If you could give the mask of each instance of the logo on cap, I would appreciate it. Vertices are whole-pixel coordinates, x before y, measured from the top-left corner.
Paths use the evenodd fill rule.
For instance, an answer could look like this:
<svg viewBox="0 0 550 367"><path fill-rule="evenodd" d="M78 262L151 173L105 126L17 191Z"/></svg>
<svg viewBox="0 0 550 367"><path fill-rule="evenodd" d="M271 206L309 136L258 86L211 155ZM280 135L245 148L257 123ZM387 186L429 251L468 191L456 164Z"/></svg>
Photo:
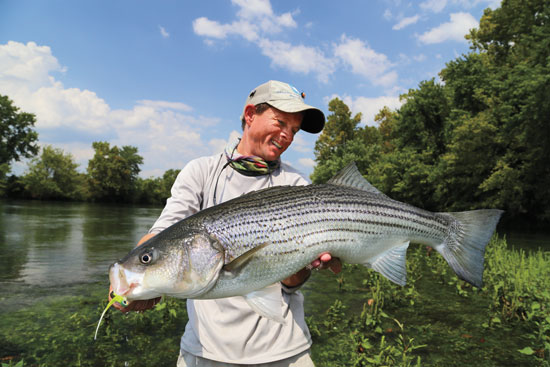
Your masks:
<svg viewBox="0 0 550 367"><path fill-rule="evenodd" d="M292 90L295 94L300 95L300 93L294 86L290 85L289 85Z"/></svg>

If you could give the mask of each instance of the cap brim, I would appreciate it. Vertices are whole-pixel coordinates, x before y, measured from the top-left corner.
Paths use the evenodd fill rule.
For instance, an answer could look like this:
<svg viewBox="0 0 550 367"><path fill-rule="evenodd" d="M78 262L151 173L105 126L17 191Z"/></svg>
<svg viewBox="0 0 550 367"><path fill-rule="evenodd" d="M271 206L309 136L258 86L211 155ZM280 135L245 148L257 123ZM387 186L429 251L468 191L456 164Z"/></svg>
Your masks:
<svg viewBox="0 0 550 367"><path fill-rule="evenodd" d="M322 131L324 127L325 123L325 118L324 113L320 110L312 106L308 105L304 103L298 103L292 100L282 100L278 101L269 101L268 104L284 112L291 113L304 112L304 116L302 121L301 130L311 133L316 134Z"/></svg>

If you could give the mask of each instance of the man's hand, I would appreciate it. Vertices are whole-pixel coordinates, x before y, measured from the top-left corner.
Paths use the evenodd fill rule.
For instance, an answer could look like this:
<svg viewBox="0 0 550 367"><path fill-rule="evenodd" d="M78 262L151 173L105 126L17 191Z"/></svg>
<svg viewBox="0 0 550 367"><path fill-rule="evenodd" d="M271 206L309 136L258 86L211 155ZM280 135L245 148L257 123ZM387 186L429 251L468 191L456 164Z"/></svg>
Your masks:
<svg viewBox="0 0 550 367"><path fill-rule="evenodd" d="M342 270L342 266L341 261L337 258L333 258L329 252L325 252L320 255L318 259L314 260L311 264L311 268L323 269L327 269L331 270L334 274L338 274Z"/></svg>
<svg viewBox="0 0 550 367"><path fill-rule="evenodd" d="M116 301L112 306L125 313L132 311L138 312L147 310L153 308L156 304L160 302L161 298L162 297L158 297L158 298L146 300L140 300L129 302L129 304L125 307L117 302ZM110 287L109 294L109 302L112 298L111 295L112 287Z"/></svg>
<svg viewBox="0 0 550 367"><path fill-rule="evenodd" d="M341 261L337 258L333 258L329 252L324 252L316 259L309 265L301 270L295 274L283 280L282 283L286 286L290 288L298 286L305 282L309 278L312 269L328 269L336 274L340 272L342 268Z"/></svg>

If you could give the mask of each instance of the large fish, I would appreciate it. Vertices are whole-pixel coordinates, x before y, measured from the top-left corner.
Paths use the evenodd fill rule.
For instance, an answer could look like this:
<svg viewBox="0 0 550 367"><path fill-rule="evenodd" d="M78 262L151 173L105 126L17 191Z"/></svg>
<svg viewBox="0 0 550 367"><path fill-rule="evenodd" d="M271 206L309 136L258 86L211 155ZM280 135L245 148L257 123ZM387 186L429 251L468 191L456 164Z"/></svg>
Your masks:
<svg viewBox="0 0 550 367"><path fill-rule="evenodd" d="M476 286L481 288L485 248L493 233L501 215L502 210L481 210L453 213L433 213L391 199L376 189L362 177L354 164L350 164L327 183L318 185L274 187L250 193L202 211L178 222L135 249L110 267L110 279L114 292L130 301L155 298L164 295L180 298L207 299L235 296L244 296L250 306L261 315L280 322L281 302L279 281L295 273L310 263L322 253L327 252L347 263L362 264L377 271L392 281L402 285L406 283L406 252L410 242L430 245L440 253L458 276Z"/></svg>

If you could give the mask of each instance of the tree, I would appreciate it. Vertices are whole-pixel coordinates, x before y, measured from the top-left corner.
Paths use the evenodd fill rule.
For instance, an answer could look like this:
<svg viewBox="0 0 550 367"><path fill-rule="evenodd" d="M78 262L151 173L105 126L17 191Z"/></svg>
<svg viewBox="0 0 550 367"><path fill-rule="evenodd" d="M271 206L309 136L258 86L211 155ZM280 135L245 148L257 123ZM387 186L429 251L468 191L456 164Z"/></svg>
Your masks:
<svg viewBox="0 0 550 367"><path fill-rule="evenodd" d="M397 148L409 148L414 149L418 152L426 152L431 154L432 158L432 162L445 150L445 132L446 120L450 113L449 101L443 85L437 83L433 80L421 82L418 89L411 89L406 95L400 96L405 102L399 110L394 127L394 135Z"/></svg>
<svg viewBox="0 0 550 367"><path fill-rule="evenodd" d="M21 158L30 158L38 153L38 147L35 143L38 137L37 132L32 129L36 121L35 116L32 114L21 112L19 110L7 96L0 95L0 196L4 195L8 185L6 180L11 168L10 164L14 160L18 160Z"/></svg>
<svg viewBox="0 0 550 367"><path fill-rule="evenodd" d="M137 180L138 193L136 196L138 202L144 204L159 204L163 205L166 203L166 199L171 196L171 188L176 178L180 171L173 169L169 169L161 177L142 179Z"/></svg>
<svg viewBox="0 0 550 367"><path fill-rule="evenodd" d="M95 151L94 157L89 161L87 171L88 175L89 187L92 199L100 201L132 201L132 195L136 188L136 183L140 170L139 165L143 163L143 158L137 154L138 150L136 147L128 146L124 146L120 150L116 145L111 148L109 142L94 142L93 147Z"/></svg>
<svg viewBox="0 0 550 367"><path fill-rule="evenodd" d="M515 214L521 213L532 221L550 220L550 191L542 188L550 186L550 125L547 120L550 114L550 3L546 0L509 0L503 2L500 8L493 10L487 8L481 20L479 29L471 31L469 37L472 42L472 48L484 56L486 69L491 78L490 82L485 84L490 103L486 113L497 130L495 138L502 147L490 174L479 186L486 193L485 204L493 206L497 206Z"/></svg>
<svg viewBox="0 0 550 367"><path fill-rule="evenodd" d="M161 191L163 200L163 205L165 202L165 200L171 196L171 189L180 171L179 169L169 169L163 174L162 181Z"/></svg>
<svg viewBox="0 0 550 367"><path fill-rule="evenodd" d="M38 138L37 132L33 130L34 125L36 121L35 115L23 112L19 112L19 108L13 105L13 102L6 96L0 95L0 164L10 164L11 161L23 158L30 158L38 153L39 149L35 143Z"/></svg>
<svg viewBox="0 0 550 367"><path fill-rule="evenodd" d="M28 171L22 178L22 182L28 195L35 199L56 199L79 200L84 199L83 189L85 180L82 174L77 171L78 165L71 154L65 154L62 149L44 146L40 157L33 158L29 164Z"/></svg>
<svg viewBox="0 0 550 367"><path fill-rule="evenodd" d="M351 161L355 161L361 170L365 169L364 165L367 164L368 158L372 153L369 149L371 142L378 140L378 133L376 129L371 127L359 128L357 126L361 120L361 114L356 114L353 118L348 106L337 97L329 102L329 110L333 113L327 117L327 121L324 128L315 145L315 153L317 165L312 173L311 178L314 183L320 183L325 182Z"/></svg>

